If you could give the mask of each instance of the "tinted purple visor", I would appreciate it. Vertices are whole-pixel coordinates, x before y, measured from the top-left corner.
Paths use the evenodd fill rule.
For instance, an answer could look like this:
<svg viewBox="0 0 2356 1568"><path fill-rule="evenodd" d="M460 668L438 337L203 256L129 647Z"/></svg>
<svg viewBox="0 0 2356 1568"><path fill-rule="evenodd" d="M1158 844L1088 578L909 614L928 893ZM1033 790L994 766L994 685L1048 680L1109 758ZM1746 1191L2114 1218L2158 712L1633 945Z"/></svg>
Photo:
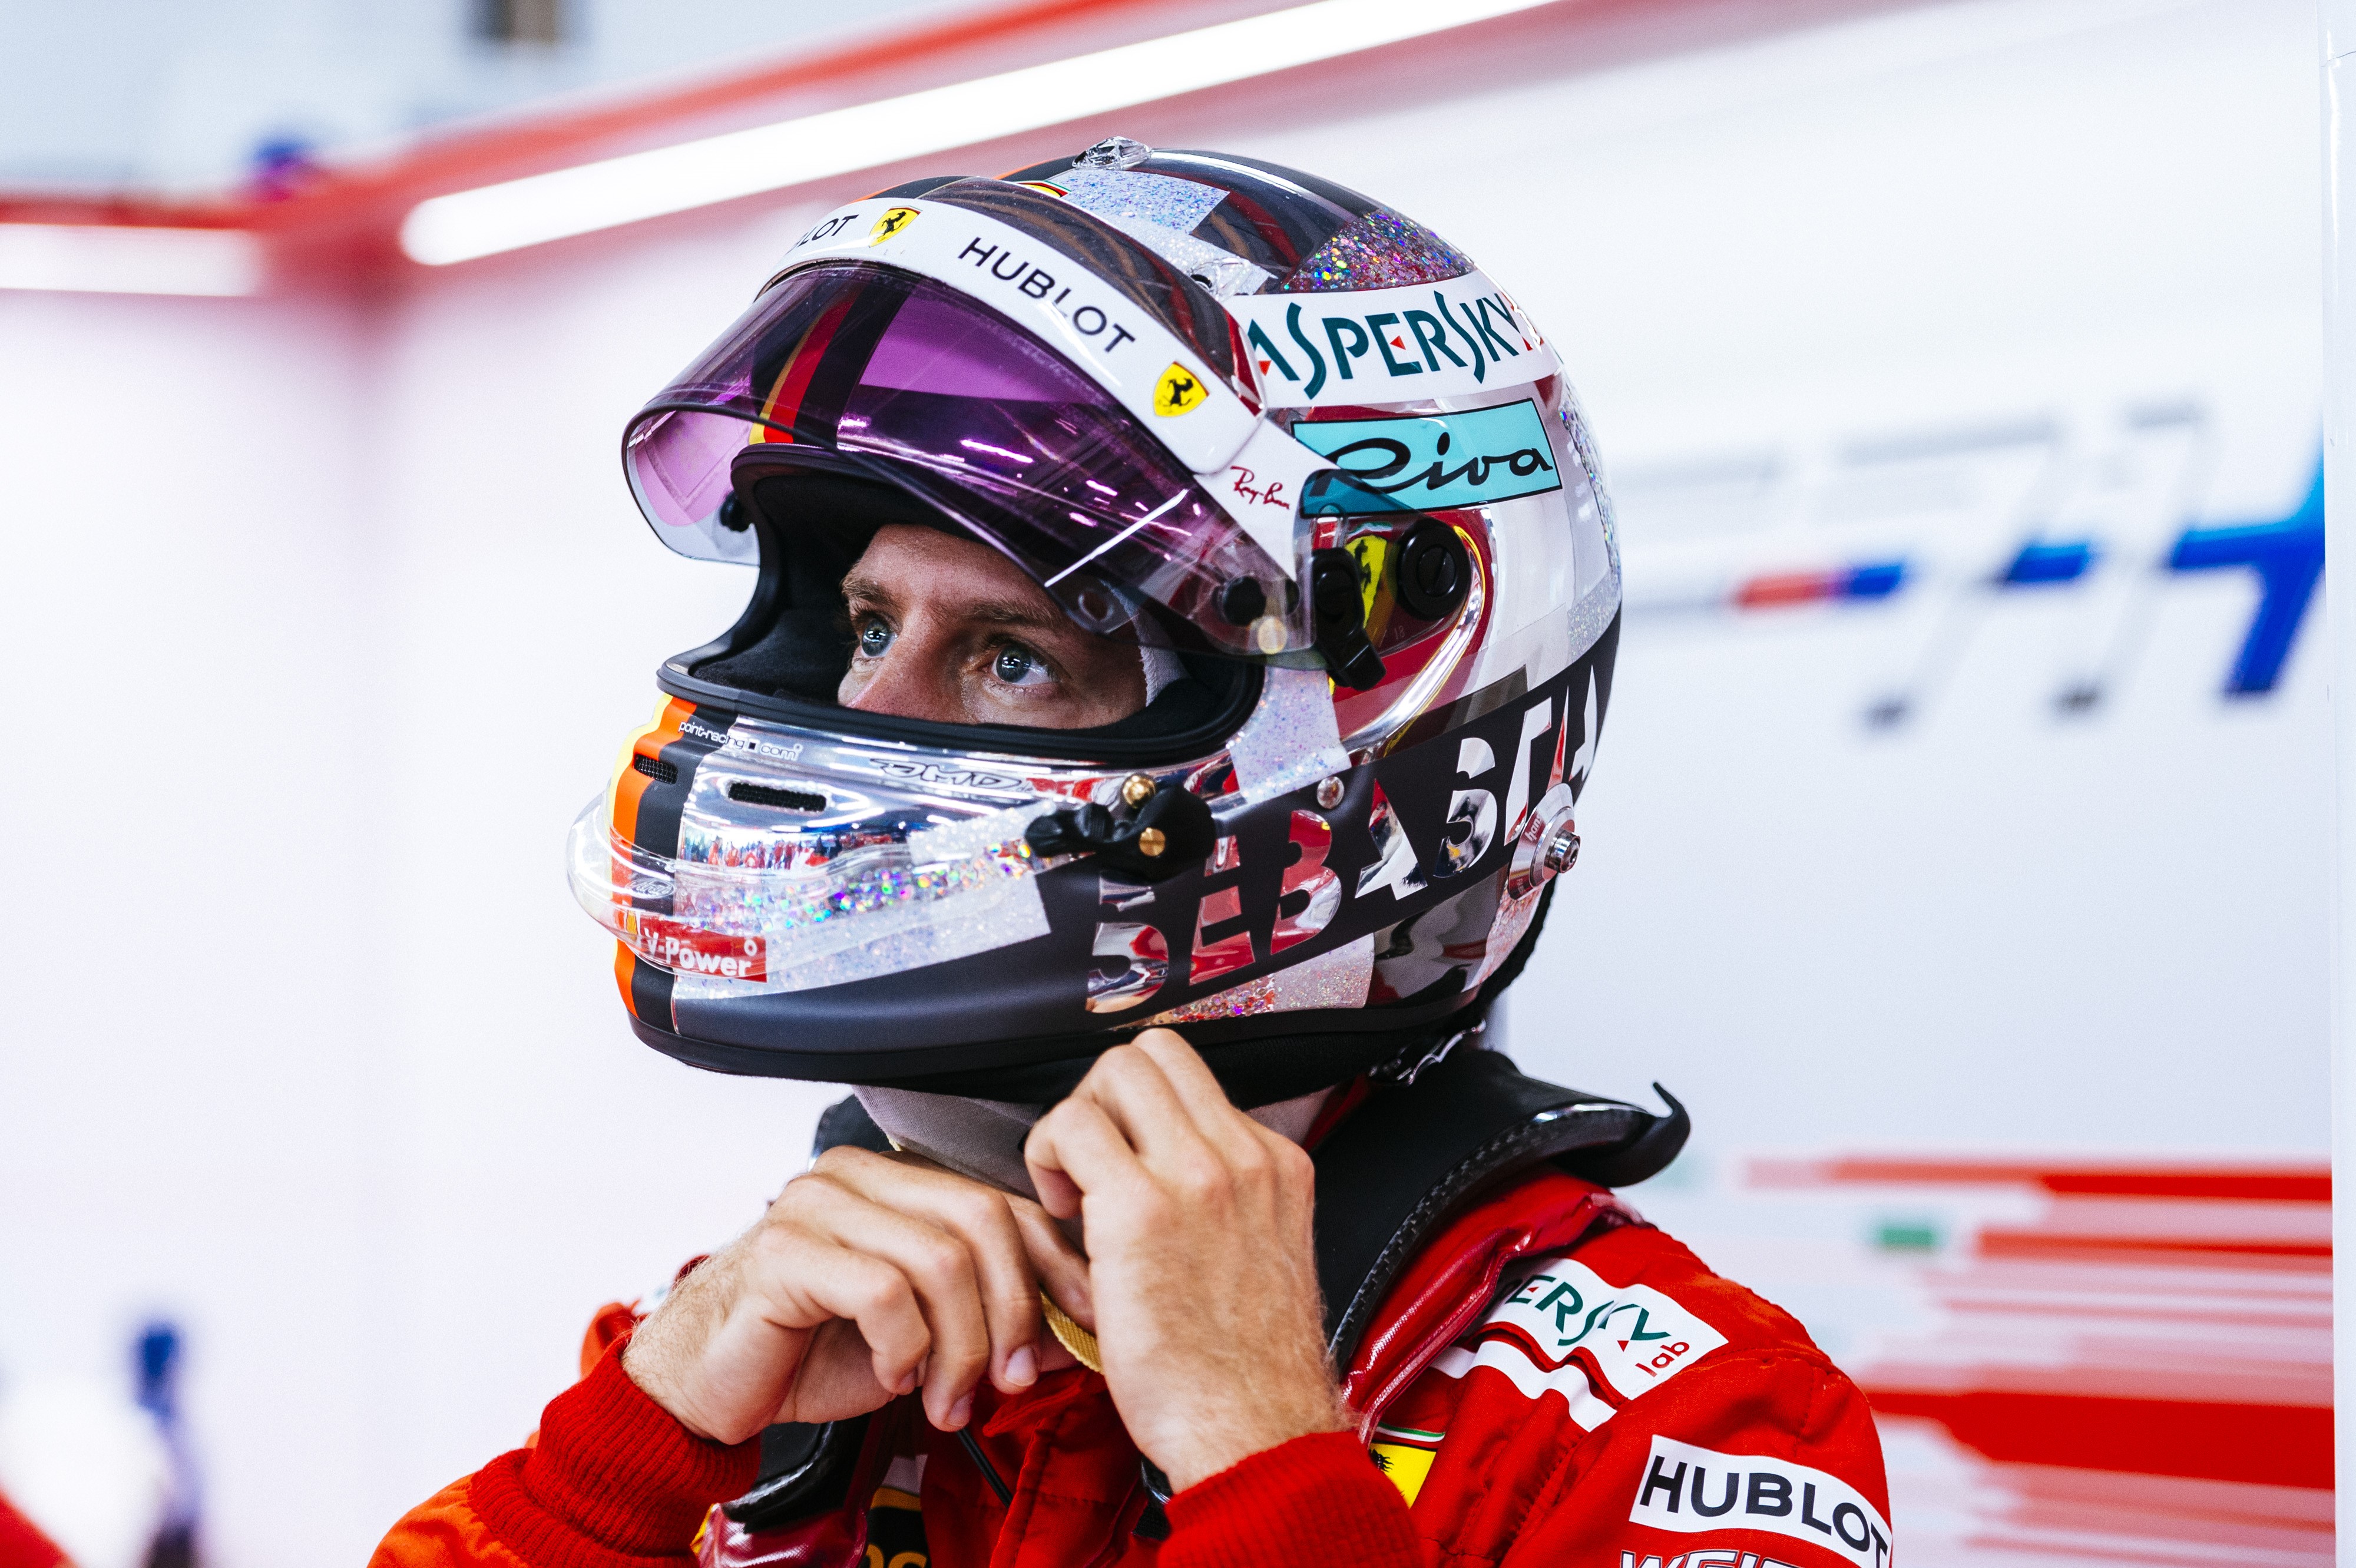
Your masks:
<svg viewBox="0 0 2356 1568"><path fill-rule="evenodd" d="M832 263L802 269L779 279L711 349L639 412L626 431L623 457L634 494L659 538L681 554L750 563L759 546L740 509L725 506L744 468L792 467L799 453L825 454L912 492L1031 574L1087 629L1168 645L1251 656L1311 646L1306 607L1289 609L1289 575L1207 497L1194 478L1114 399L1044 344L981 305L936 283L873 264ZM1141 613L1141 600L1159 605L1167 616Z"/></svg>

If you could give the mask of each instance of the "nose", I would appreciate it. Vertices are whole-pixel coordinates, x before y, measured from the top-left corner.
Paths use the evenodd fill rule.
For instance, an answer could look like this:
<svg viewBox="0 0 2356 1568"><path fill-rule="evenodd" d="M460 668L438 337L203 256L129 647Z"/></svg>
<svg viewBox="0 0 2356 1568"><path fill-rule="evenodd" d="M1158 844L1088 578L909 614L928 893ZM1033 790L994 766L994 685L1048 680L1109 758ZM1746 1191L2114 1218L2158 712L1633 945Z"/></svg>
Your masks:
<svg viewBox="0 0 2356 1568"><path fill-rule="evenodd" d="M944 650L926 646L924 639L904 632L874 664L863 683L851 691L849 675L838 698L841 706L854 710L935 722L964 723L969 721L955 682L949 678Z"/></svg>

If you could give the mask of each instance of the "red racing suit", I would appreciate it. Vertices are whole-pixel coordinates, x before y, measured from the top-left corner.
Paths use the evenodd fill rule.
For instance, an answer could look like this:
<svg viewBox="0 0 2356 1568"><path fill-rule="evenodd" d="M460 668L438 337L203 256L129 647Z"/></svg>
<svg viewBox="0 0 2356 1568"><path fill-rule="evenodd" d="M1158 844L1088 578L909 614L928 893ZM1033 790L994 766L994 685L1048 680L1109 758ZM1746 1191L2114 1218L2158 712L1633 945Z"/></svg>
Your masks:
<svg viewBox="0 0 2356 1568"><path fill-rule="evenodd" d="M970 1432L994 1476L985 1476L958 1437L931 1430L907 1395L873 1419L841 1507L751 1530L716 1507L754 1486L759 1443L727 1446L695 1439L629 1382L619 1362L629 1317L616 1308L584 1353L602 1352L580 1382L549 1404L537 1441L447 1487L399 1521L376 1552L371 1568L1122 1568L1344 1563L1388 1568L1561 1564L1613 1568L1890 1568L1892 1547L1881 1452L1868 1402L1788 1315L1711 1271L1604 1189L1549 1170L1516 1181L1457 1215L1402 1272L1347 1366L1343 1391L1360 1422L1355 1432L1305 1436L1249 1457L1155 1508L1102 1378L1077 1368L1048 1374L1017 1397L979 1389Z"/></svg>

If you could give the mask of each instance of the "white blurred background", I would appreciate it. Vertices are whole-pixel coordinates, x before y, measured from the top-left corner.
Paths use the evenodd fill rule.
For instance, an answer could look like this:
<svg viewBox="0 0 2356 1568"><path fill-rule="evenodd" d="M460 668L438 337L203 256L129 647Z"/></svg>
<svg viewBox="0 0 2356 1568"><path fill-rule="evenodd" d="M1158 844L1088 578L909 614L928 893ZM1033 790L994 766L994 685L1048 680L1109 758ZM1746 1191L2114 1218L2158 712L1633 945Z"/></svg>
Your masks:
<svg viewBox="0 0 2356 1568"><path fill-rule="evenodd" d="M2164 569L2186 529L2297 519L2319 444L2319 156L2314 8L2301 0L1963 0L1933 5L1571 3L1457 35L942 155L931 166L995 171L1116 133L1292 163L1376 195L1465 246L1544 323L1569 361L1617 483L1631 611L1579 866L1508 1014L1512 1050L1537 1074L1635 1099L1658 1079L1694 1110L1693 1153L1638 1202L1697 1237L1760 1224L1740 1175L1762 1151L2322 1165L2326 1151L2328 727L2319 593L2268 690L2223 694L2260 599L2253 571ZM573 908L557 866L560 834L654 701L654 664L727 624L747 579L665 553L637 520L615 461L622 420L733 317L800 227L883 177L858 176L445 269L301 253L252 296L220 300L0 287L0 713L16 760L0 779L24 918L0 964L0 1400L129 1384L131 1337L159 1313L187 1334L182 1402L203 1486L203 1560L244 1568L359 1560L398 1513L521 1437L570 1376L587 1315L732 1234L801 1163L827 1088L699 1075L635 1044L612 991L610 943ZM172 200L360 154L392 158L450 119L626 100L642 84L973 10L952 1L861 10L583 1L519 44L456 4L388 11L320 0L91 8L0 2L0 199ZM1746 607L1744 585L1903 558L1895 595ZM2094 569L2051 586L1986 585L2030 542L2094 543ZM1787 1292L1840 1355L1873 1326L1855 1303L1802 1304L1816 1273Z"/></svg>

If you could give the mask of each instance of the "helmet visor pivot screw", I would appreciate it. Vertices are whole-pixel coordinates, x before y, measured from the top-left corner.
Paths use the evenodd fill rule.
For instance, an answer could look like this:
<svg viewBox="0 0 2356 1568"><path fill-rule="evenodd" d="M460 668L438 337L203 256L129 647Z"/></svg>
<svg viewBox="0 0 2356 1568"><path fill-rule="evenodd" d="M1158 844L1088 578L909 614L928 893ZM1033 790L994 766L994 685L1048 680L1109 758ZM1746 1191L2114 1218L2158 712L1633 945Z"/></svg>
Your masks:
<svg viewBox="0 0 2356 1568"><path fill-rule="evenodd" d="M1132 774L1122 782L1119 792L1123 802L1133 808L1141 806L1155 793L1157 786L1153 779L1143 774Z"/></svg>
<svg viewBox="0 0 2356 1568"><path fill-rule="evenodd" d="M1228 582L1220 592L1218 608L1223 618L1232 625L1248 626L1262 617L1268 607L1268 596L1262 585L1256 578L1241 577Z"/></svg>
<svg viewBox="0 0 2356 1568"><path fill-rule="evenodd" d="M1401 542L1395 587L1400 604L1411 614L1423 620L1440 620L1453 612L1465 598L1472 573L1466 549L1453 529L1429 519L1415 524Z"/></svg>
<svg viewBox="0 0 2356 1568"><path fill-rule="evenodd" d="M1159 828L1148 827L1140 832L1135 841L1135 845L1139 853L1150 857L1160 857L1167 847L1166 834Z"/></svg>
<svg viewBox="0 0 2356 1568"><path fill-rule="evenodd" d="M1314 797L1320 808L1330 811L1340 803L1344 794L1344 786L1339 777L1330 777L1320 781L1315 789Z"/></svg>
<svg viewBox="0 0 2356 1568"><path fill-rule="evenodd" d="M1580 854L1580 840L1574 831L1567 826L1552 837L1544 853L1543 863L1549 872L1558 875L1569 869L1576 865Z"/></svg>

